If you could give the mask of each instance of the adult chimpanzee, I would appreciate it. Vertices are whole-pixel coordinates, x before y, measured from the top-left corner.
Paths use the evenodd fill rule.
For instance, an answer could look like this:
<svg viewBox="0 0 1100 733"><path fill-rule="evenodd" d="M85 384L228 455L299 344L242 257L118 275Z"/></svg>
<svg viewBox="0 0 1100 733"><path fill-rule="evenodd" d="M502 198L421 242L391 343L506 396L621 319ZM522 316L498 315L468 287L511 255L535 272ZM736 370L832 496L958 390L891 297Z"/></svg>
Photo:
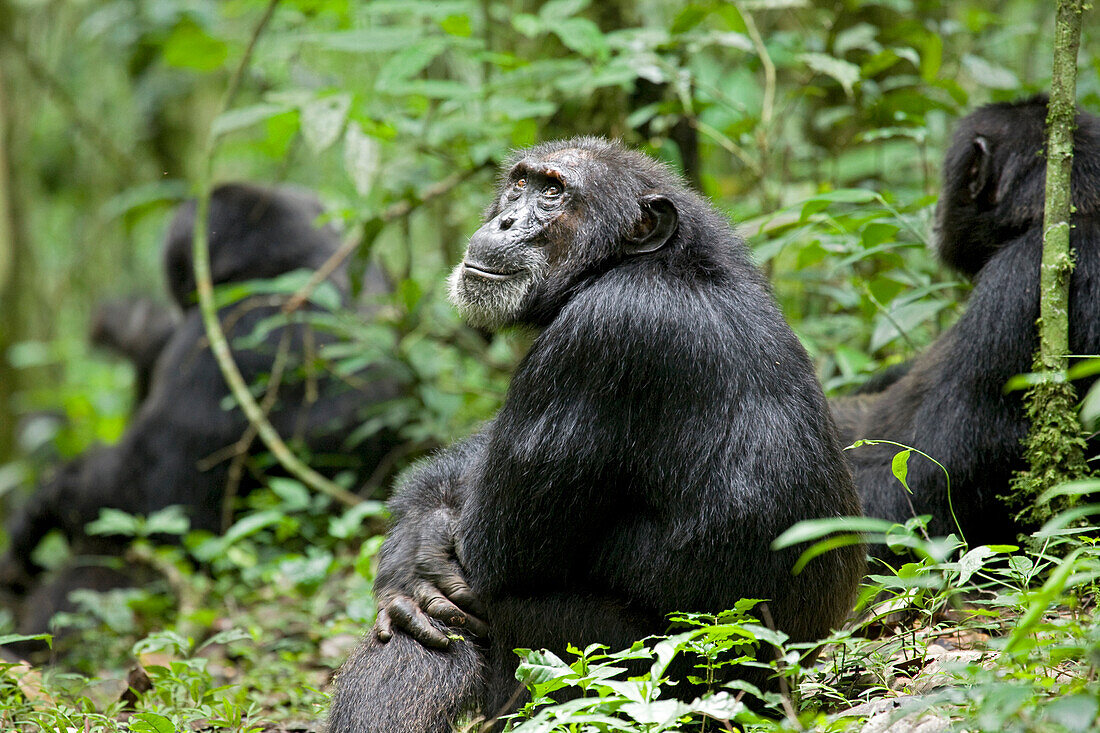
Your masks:
<svg viewBox="0 0 1100 733"><path fill-rule="evenodd" d="M936 219L938 255L945 263L977 281L962 319L912 362L908 372L878 395L833 402L843 439L882 438L916 447L940 461L950 473L951 504L970 544L1011 541L1019 528L998 496L1005 493L1013 472L1024 468L1022 441L1029 429L1019 392L1004 394L1004 386L1011 376L1030 370L1037 345L1036 324L1039 313L1039 283L1046 160L1044 156L1046 99L1039 97L1016 103L998 103L982 108L960 121L944 163L943 188ZM1072 354L1100 353L1100 137L1100 118L1081 112L1077 117L1072 178L1074 212L1071 242L1077 253L1070 294L1070 334ZM932 515L931 530L943 534L956 529L949 510L946 478L938 466L916 455L909 460L907 482L913 493L909 498L892 473L891 461L898 448L889 445L861 447L847 453L866 514L902 522L915 513Z"/></svg>
<svg viewBox="0 0 1100 733"><path fill-rule="evenodd" d="M110 301L98 305L94 314L89 332L89 340L93 345L110 351L128 360L135 367L134 385L135 409L148 394L155 365L161 352L167 344L180 320L178 313L166 304L162 304L147 298L130 298Z"/></svg>
<svg viewBox="0 0 1100 733"><path fill-rule="evenodd" d="M720 611L744 597L766 599L776 625L798 640L816 639L845 618L863 567L863 549L851 547L818 558L797 577L790 573L797 551L772 552L771 541L798 520L857 514L858 504L830 417L807 355L784 321L761 275L724 219L663 165L610 141L584 138L544 144L519 154L508 168L496 199L451 278L452 299L470 324L493 330L519 324L542 329L511 381L503 409L480 433L419 466L401 483L391 504L395 522L380 556L377 584L380 634L370 636L340 672L330 719L331 731L447 731L457 714L474 707L491 716L519 706L514 647L544 647L563 654L567 645L600 642L617 648L666 629L669 611ZM417 574L418 562L454 568L447 592L470 609L478 600L490 629L487 642L474 640L469 619ZM682 681L676 693L685 697L698 691ZM391 627L404 626L435 649ZM673 673L683 680L690 663L681 663Z"/></svg>
<svg viewBox="0 0 1100 733"><path fill-rule="evenodd" d="M88 538L83 529L105 506L146 515L170 505L182 505L195 528L220 531L228 470L249 424L239 410L225 407L229 393L207 342L199 311L193 306L190 250L195 208L192 202L181 207L168 232L165 258L169 288L185 313L158 357L148 395L117 445L95 448L65 467L36 491L11 519L9 548L0 561L0 577L10 585L27 585L39 570L31 560L31 551L48 530L60 529L78 552L107 553L121 549L104 538ZM311 328L307 318L272 327L258 345L234 346L234 357L247 383L255 384L268 377L282 341L287 343L285 368L269 418L281 435L298 443L314 455L340 456L346 464L333 467L368 474L394 445L395 437L384 430L348 451L343 440L360 423L362 410L398 395L398 385L369 369L358 376L356 389L322 371L308 381L301 376L333 336ZM318 268L340 244L335 230L314 224L322 208L313 196L287 189L228 183L214 190L209 217L210 257L216 284L277 276L299 268ZM231 345L279 317L279 304L258 296L224 307L219 316ZM246 470L238 490L242 494L258 483ZM342 293L346 288L346 274L339 270L332 278Z"/></svg>

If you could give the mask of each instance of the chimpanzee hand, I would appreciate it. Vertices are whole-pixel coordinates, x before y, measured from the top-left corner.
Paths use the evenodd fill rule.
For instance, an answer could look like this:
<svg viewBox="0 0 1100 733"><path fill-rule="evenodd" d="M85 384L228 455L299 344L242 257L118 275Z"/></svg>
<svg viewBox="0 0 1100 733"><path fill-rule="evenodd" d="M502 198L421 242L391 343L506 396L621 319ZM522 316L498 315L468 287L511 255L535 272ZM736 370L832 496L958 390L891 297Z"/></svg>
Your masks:
<svg viewBox="0 0 1100 733"><path fill-rule="evenodd" d="M484 616L481 604L467 583L456 552L455 531L458 515L450 506L438 506L429 513L405 516L398 521L381 548L375 591L379 609L374 631L379 641L386 642L392 637L394 625L426 646L445 649L449 643L448 631L439 624L467 630L476 636L487 636L489 626L478 616Z"/></svg>

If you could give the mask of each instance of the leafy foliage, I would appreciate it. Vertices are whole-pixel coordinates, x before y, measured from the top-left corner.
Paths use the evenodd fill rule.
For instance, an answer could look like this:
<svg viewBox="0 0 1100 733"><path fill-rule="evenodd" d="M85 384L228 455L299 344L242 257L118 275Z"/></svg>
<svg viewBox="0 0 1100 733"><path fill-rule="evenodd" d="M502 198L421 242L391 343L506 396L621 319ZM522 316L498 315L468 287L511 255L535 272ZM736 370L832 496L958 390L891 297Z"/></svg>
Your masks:
<svg viewBox="0 0 1100 733"><path fill-rule="evenodd" d="M15 496L62 460L120 435L129 416L130 374L83 344L94 301L116 292L162 293L158 247L170 207L188 193L199 164L198 145L211 125L222 143L214 163L219 178L294 182L320 191L334 223L359 244L351 259L356 283L371 264L383 267L394 285L389 295L359 295L370 316L340 309L323 288L314 292L314 326L343 338L309 366L349 378L368 362L399 378L405 389L347 437L348 450L382 427L398 428L406 443L368 489L380 497L394 472L424 452L466 433L496 409L527 339L523 334L487 337L464 326L446 303L443 280L478 217L493 166L513 147L568 134L612 134L669 161L738 222L829 391L843 391L925 347L958 315L968 287L938 267L929 253L937 164L952 117L984 101L1013 98L1046 88L1052 11L1028 0L933 2L926 0L625 2L449 0L283 0L255 47L236 106L214 119L222 94L268 4L259 0L91 0L81 3L0 3L1 190L12 192L11 213L0 207L0 493ZM1051 518L1030 548L968 547L962 537L926 537L920 517L903 527L847 523L847 529L909 549L914 560L870 575L860 623L836 633L817 662L754 619L748 606L623 651L588 648L570 662L527 650L522 673L538 702L557 689L582 688L589 697L525 711L520 730L667 730L691 719L733 719L749 730L849 729L876 715L875 700L904 697L898 716L947 716L969 730L1088 730L1097 721L1096 484L1085 482L1052 493L1077 502ZM267 488L242 499L235 524L221 537L189 531L178 512L137 518L105 511L93 529L135 538L125 562L146 565L159 580L135 591L80 596L81 611L57 622L79 634L57 640L66 665L43 672L0 664L0 727L115 730L252 730L317 718L327 679L375 613L369 585L383 511L376 500L339 512L295 481L271 476ZM707 668L760 642L776 643L789 694L764 696L765 717L744 705L754 690L721 690L689 706L656 697L670 655L696 654ZM1100 65L1093 12L1084 30L1078 98L1088 107L1100 105ZM283 297L303 284L298 276L220 289L225 303L257 293ZM849 542L828 523L794 528L780 542ZM653 660L646 676L628 680L615 672L625 659ZM1100 413L1100 390L1086 398L1086 420ZM894 474L905 483L907 454L901 449ZM1072 376L1094 376L1097 363L1082 362Z"/></svg>

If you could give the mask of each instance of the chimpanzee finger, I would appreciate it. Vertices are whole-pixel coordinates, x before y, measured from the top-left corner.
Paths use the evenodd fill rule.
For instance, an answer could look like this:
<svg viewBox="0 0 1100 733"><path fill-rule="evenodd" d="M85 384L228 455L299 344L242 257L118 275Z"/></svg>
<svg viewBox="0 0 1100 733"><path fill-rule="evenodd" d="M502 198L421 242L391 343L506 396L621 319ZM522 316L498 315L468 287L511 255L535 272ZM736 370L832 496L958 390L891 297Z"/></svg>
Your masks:
<svg viewBox="0 0 1100 733"><path fill-rule="evenodd" d="M445 634L434 627L429 618L413 600L407 596L398 596L389 603L388 610L391 620L422 644L430 647L443 649L449 646L449 640Z"/></svg>
<svg viewBox="0 0 1100 733"><path fill-rule="evenodd" d="M470 614L481 616L485 616L485 610L479 599L469 586L462 575L458 564L452 562L452 571L446 575L442 575L433 579L437 587L450 601Z"/></svg>
<svg viewBox="0 0 1100 733"><path fill-rule="evenodd" d="M448 625L462 627L466 625L467 614L443 595L439 590L429 583L423 582L418 584L413 593L414 600L424 612Z"/></svg>
<svg viewBox="0 0 1100 733"><path fill-rule="evenodd" d="M466 619L465 628L476 637L484 638L489 636L490 630L488 624L472 614L466 613Z"/></svg>
<svg viewBox="0 0 1100 733"><path fill-rule="evenodd" d="M388 642L392 636L392 623L388 611L384 608L379 608L374 627L374 632L379 641L383 643Z"/></svg>

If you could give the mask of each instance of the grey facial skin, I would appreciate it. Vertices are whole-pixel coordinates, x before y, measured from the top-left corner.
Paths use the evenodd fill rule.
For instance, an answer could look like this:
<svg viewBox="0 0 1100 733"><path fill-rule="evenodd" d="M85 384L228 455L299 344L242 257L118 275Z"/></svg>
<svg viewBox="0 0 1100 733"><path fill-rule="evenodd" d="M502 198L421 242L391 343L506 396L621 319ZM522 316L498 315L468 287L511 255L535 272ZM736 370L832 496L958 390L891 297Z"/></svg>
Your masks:
<svg viewBox="0 0 1100 733"><path fill-rule="evenodd" d="M472 236L462 262L453 271L449 279L450 299L466 321L476 327L493 330L514 324L519 320L533 294L552 269L546 246L546 230L568 210L572 197L561 168L534 164L521 159L510 171L499 196L489 213L489 219Z"/></svg>

